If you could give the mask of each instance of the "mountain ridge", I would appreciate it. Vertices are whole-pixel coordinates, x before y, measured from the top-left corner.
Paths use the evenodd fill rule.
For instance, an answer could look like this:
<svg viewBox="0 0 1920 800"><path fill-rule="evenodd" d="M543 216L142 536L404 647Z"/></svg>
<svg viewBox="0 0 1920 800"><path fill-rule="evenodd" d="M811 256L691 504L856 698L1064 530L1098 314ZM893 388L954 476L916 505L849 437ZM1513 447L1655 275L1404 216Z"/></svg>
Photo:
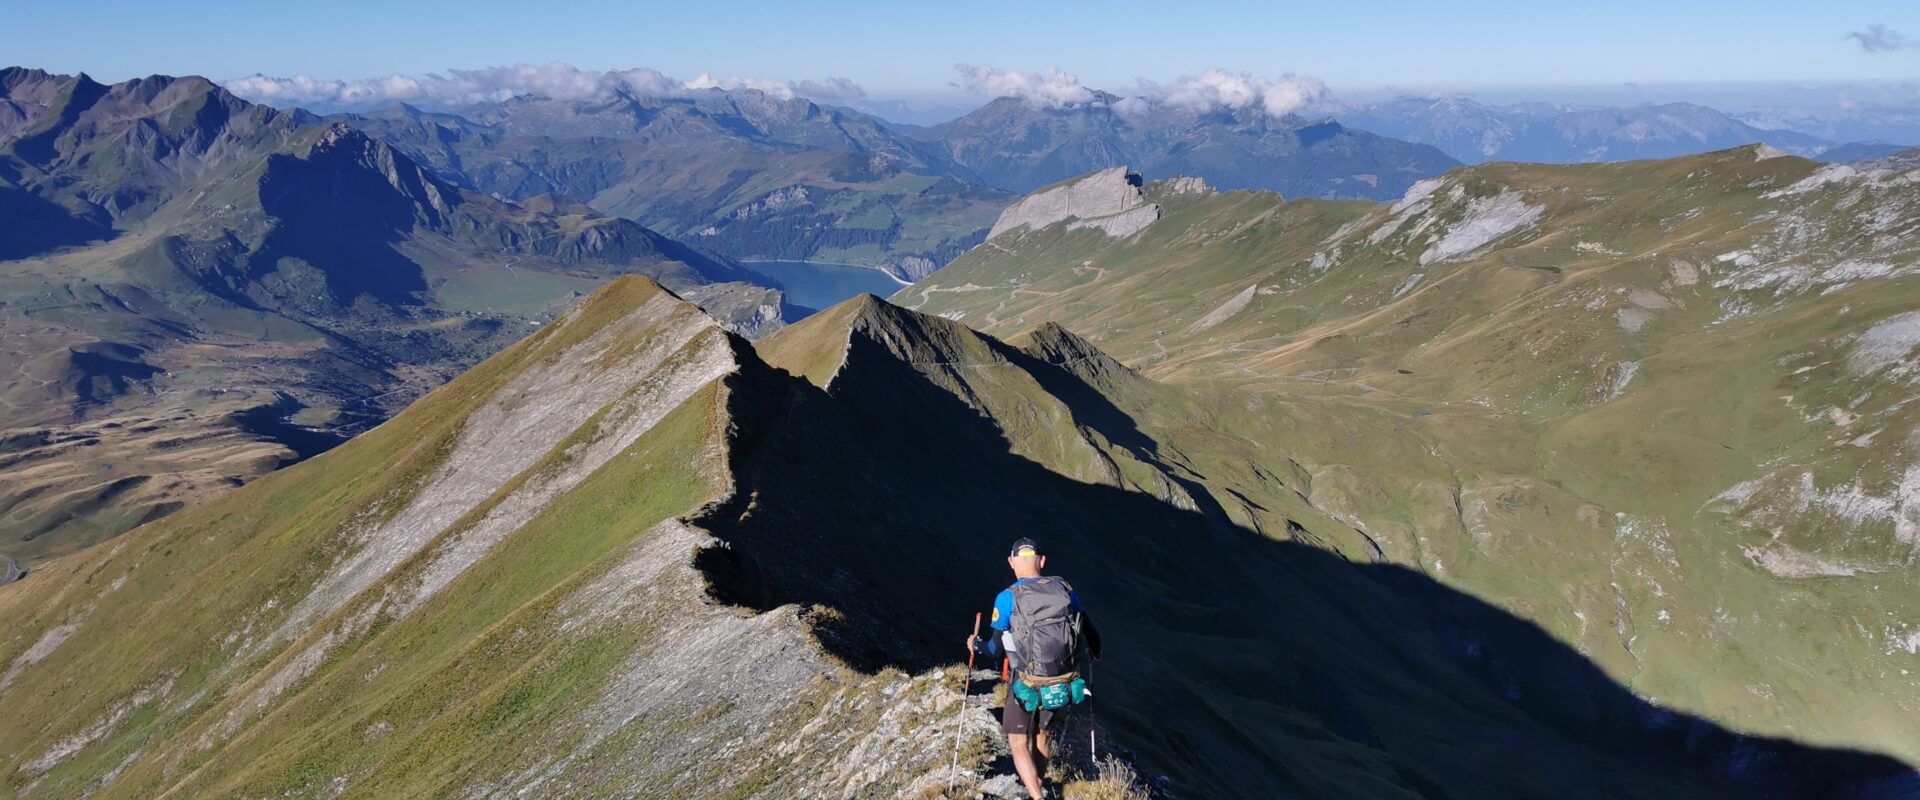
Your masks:
<svg viewBox="0 0 1920 800"><path fill-rule="evenodd" d="M1397 196L1414 181L1444 172L1459 163L1435 149L1344 126L1331 119L1312 121L1292 114L1279 119L1258 108L1190 110L1157 103L1138 111L1123 110L1117 98L1107 95L1094 102L1062 108L1039 108L1018 98L1001 97L956 120L912 131L912 137L944 145L954 160L971 168L992 185L1022 193L1099 169L1126 163L1153 177L1194 176L1224 190L1261 189L1302 196L1382 199Z"/></svg>
<svg viewBox="0 0 1920 800"><path fill-rule="evenodd" d="M63 558L0 590L0 611L22 622L0 634L0 697L33 723L0 730L4 785L32 796L509 794L567 791L668 791L693 797L779 797L805 790L904 796L945 788L953 733L963 741L962 786L985 788L999 737L979 697L960 711L952 627L1005 578L990 553L1012 532L1039 529L1101 623L1109 654L1098 667L1101 737L1177 792L1219 796L1553 792L1568 797L1838 797L1895 779L1897 765L1884 759L1743 736L1637 700L1539 629L1400 567L1349 561L1313 542L1339 528L1287 486L1299 478L1284 462L1169 421L1236 408L1113 373L1115 389L1087 384L1055 362L1099 363L1093 346L1052 325L1034 332L1031 351L869 297L851 301L764 339L770 350L845 353L824 387L757 358L756 348L646 279L617 279L564 316L346 445L125 538ZM65 682L73 664L110 664L83 687ZM1258 534L1238 514L1279 521Z"/></svg>
<svg viewBox="0 0 1920 800"><path fill-rule="evenodd" d="M796 99L784 100L756 93L700 92L688 97L643 97L623 90L604 100L578 101L526 98L449 113L427 113L406 107L332 117L369 129L455 181L514 199L555 192L745 260L830 260L879 268L907 281L929 272L975 243L1007 194L971 184L971 173L948 160L937 148L899 134L870 117Z"/></svg>

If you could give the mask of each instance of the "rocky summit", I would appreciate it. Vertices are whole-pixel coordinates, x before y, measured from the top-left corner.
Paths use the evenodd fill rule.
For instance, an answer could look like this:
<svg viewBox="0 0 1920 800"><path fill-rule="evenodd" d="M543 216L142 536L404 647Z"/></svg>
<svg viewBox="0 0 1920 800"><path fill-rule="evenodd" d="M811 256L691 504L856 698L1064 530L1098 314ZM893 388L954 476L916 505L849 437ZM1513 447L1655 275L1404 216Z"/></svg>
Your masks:
<svg viewBox="0 0 1920 800"><path fill-rule="evenodd" d="M1126 237L1138 232L1159 218L1160 207L1146 201L1140 188L1142 177L1120 166L1034 192L1011 206L999 216L988 235L989 240L1016 229L1041 230L1053 224L1064 222L1071 228L1095 228L1115 237Z"/></svg>

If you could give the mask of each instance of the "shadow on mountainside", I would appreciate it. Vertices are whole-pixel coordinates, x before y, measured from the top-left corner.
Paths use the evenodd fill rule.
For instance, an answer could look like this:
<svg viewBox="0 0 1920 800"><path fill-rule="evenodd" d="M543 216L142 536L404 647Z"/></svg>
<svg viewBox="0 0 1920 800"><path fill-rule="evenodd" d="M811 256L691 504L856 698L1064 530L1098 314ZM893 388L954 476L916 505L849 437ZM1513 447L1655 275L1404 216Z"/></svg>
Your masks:
<svg viewBox="0 0 1920 800"><path fill-rule="evenodd" d="M0 186L0 219L6 220L6 225L0 225L0 261L31 257L66 247L103 241L113 238L117 233L106 225L77 216L67 209L22 190ZM4 164L0 164L0 180L17 180L18 176L8 175Z"/></svg>
<svg viewBox="0 0 1920 800"><path fill-rule="evenodd" d="M357 154L345 147L316 147L306 159L280 153L269 157L259 191L262 208L276 224L251 258L250 272L257 278L278 270L282 258L303 260L319 271L333 301L345 306L362 294L391 305L416 305L427 286L422 268L396 249L414 227L416 213L423 213L407 195L395 190L383 174L354 161Z"/></svg>
<svg viewBox="0 0 1920 800"><path fill-rule="evenodd" d="M1920 796L1912 768L1891 757L1742 734L1641 700L1535 624L1400 566L1356 564L1317 548L1269 539L1233 524L1200 486L1188 486L1200 508L1188 512L1141 493L1074 481L1014 453L997 422L858 331L828 391L754 361L730 380L739 495L700 521L728 544L698 556L715 598L762 611L793 602L808 610L823 645L858 671L925 670L957 662L971 619L1010 578L1000 552L1015 537L1033 535L1049 549L1051 572L1071 579L1103 633L1108 656L1095 667L1099 724L1182 797L1634 797L1869 798ZM1028 355L977 369L1023 369L1112 441L1152 454L1153 441L1076 374Z"/></svg>

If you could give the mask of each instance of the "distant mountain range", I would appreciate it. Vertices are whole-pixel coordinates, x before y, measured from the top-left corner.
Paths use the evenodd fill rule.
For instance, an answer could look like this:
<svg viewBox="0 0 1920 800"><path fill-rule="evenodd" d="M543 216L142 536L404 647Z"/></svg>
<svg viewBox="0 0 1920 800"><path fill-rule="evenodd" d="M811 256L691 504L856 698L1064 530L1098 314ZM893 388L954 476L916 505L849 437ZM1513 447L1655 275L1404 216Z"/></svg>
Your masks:
<svg viewBox="0 0 1920 800"><path fill-rule="evenodd" d="M691 97L655 98L620 92L605 100L583 101L523 97L450 115L398 105L375 112L334 116L409 153L448 180L514 200L556 192L734 258L746 260L812 260L875 266L908 281L925 275L980 241L991 220L1014 196L981 185L938 146L907 137L876 118L799 99L783 99L754 92L712 91Z"/></svg>
<svg viewBox="0 0 1920 800"><path fill-rule="evenodd" d="M993 218L1021 192L1089 171L1128 163L1154 176L1193 175L1226 189L1257 188L1304 196L1384 199L1397 196L1415 181L1458 165L1438 150L1344 127L1336 121L1272 117L1254 108L1201 112L1161 104L1130 109L1114 95L1066 108L1040 108L1015 98L998 99L956 120L925 128L893 125L859 112L748 92L711 91L688 97L646 97L618 91L608 99L587 101L521 98L444 114L399 105L373 112L332 117L379 135L451 180L512 199L554 191L741 260L816 260L878 266L906 281L922 277L979 242Z"/></svg>
<svg viewBox="0 0 1920 800"><path fill-rule="evenodd" d="M1222 189L1265 189L1291 196L1385 199L1399 196L1414 182L1458 166L1458 162L1435 148L1354 129L1330 119L1313 120L1291 115L1276 118L1257 108L1198 110L1098 93L1096 101L1049 109L1013 97L997 99L959 119L910 132L914 138L941 145L950 159L996 187L1025 192L1081 174L1127 164L1152 177L1196 176Z"/></svg>
<svg viewBox="0 0 1920 800"><path fill-rule="evenodd" d="M570 200L545 195L516 204L448 183L383 142L348 126L241 101L204 79L155 77L106 86L86 77L0 69L0 202L15 216L0 228L0 359L11 366L0 388L0 521L0 551L24 560L72 550L325 447L373 422L564 310L579 295L620 274L646 274L730 314L729 323L753 333L795 313L739 265Z"/></svg>
<svg viewBox="0 0 1920 800"><path fill-rule="evenodd" d="M1791 130L1838 142L1881 141L1920 145L1920 95L1905 103L1893 104L1878 102L1839 104L1821 107L1766 107L1743 110L1733 115L1754 127L1776 130Z"/></svg>
<svg viewBox="0 0 1920 800"><path fill-rule="evenodd" d="M1792 154L1821 158L1836 150L1834 161L1876 157L1900 148L1880 141L1846 144L1795 130L1761 128L1708 107L1685 103L1614 107L1593 107L1548 103L1489 105L1461 95L1440 98L1412 97L1336 109L1334 114L1347 124L1410 141L1433 145L1462 162L1515 161L1546 163L1574 163L1666 158L1762 142Z"/></svg>

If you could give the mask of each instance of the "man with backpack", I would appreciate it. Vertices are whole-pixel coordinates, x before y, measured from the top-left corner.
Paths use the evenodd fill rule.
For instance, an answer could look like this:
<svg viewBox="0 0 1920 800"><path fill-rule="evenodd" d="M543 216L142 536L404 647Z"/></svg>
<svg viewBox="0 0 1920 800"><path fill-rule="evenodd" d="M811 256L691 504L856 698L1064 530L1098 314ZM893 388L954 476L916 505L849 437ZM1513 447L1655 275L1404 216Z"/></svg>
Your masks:
<svg viewBox="0 0 1920 800"><path fill-rule="evenodd" d="M1024 537L1013 544L1007 561L1017 580L996 597L989 638L968 637L968 648L978 654L990 657L1006 654L1012 670L1001 720L1016 769L1032 800L1044 798L1041 780L1052 752L1048 729L1056 712L1084 700L1086 685L1083 673L1087 657L1097 659L1101 652L1100 639L1071 586L1062 577L1041 575L1047 560L1034 540Z"/></svg>

